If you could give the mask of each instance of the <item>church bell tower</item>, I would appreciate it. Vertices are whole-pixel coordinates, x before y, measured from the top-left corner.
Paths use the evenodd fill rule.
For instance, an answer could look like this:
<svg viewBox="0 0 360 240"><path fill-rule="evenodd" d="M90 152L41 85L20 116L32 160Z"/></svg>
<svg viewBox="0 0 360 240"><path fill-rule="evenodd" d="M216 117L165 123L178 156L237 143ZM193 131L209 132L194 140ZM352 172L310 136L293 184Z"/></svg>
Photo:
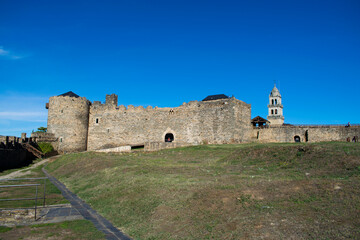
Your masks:
<svg viewBox="0 0 360 240"><path fill-rule="evenodd" d="M283 125L284 121L283 111L283 107L279 90L277 89L275 84L274 83L274 87L271 92L269 96L268 115L268 121L270 121L270 125Z"/></svg>

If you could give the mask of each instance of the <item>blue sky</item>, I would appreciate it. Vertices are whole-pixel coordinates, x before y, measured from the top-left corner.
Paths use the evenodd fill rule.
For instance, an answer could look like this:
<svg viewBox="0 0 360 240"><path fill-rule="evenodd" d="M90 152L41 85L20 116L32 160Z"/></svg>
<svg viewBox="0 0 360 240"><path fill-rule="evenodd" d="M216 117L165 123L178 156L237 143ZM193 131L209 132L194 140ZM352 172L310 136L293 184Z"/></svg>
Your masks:
<svg viewBox="0 0 360 240"><path fill-rule="evenodd" d="M0 135L20 135L21 131L29 133L41 126L46 126L47 112L45 105L49 97L72 91L93 101L105 101L105 94L119 94L119 105L145 105L175 107L192 100L201 100L208 95L224 93L251 104L253 117L258 116L267 117L268 96L275 80L283 98L285 122L302 124L332 124L359 123L360 116L358 104L360 84L360 0L336 1L270 1L266 0L250 1L186 1L139 1L135 0L69 1L39 1L0 0Z"/></svg>

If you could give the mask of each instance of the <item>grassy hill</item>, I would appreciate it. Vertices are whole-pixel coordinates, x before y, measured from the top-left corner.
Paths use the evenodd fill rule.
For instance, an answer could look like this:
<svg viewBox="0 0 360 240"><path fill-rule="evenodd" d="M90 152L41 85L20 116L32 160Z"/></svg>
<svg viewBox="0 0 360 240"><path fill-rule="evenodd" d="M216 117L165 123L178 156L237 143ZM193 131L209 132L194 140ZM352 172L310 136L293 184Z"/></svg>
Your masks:
<svg viewBox="0 0 360 240"><path fill-rule="evenodd" d="M312 144L252 144L230 145L206 145L166 150L151 153L137 152L125 154L87 153L72 154L63 156L47 166L48 170L63 182L73 191L128 235L135 239L360 239L360 144L331 142Z"/></svg>

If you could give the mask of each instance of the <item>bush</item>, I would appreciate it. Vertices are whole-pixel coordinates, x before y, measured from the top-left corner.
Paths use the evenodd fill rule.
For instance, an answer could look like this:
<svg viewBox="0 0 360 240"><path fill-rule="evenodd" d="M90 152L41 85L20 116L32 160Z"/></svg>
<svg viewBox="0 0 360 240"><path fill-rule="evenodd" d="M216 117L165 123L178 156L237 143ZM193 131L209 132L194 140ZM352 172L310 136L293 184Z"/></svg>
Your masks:
<svg viewBox="0 0 360 240"><path fill-rule="evenodd" d="M53 146L49 143L43 142L39 142L38 145L41 151L45 154L49 153L53 151L54 151L54 150Z"/></svg>

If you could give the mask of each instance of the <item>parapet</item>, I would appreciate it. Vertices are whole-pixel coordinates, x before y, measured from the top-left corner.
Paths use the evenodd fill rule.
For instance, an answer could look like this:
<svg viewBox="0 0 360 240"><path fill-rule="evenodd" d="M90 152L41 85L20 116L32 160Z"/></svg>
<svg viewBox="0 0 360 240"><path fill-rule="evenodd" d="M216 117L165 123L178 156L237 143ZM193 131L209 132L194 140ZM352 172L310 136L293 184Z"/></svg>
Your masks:
<svg viewBox="0 0 360 240"><path fill-rule="evenodd" d="M105 103L106 105L117 106L118 104L118 96L115 94L108 95L107 93L106 97L106 101Z"/></svg>
<svg viewBox="0 0 360 240"><path fill-rule="evenodd" d="M199 101L195 100L187 103L185 102L181 105L177 107L162 107L142 106L126 105L128 106L120 105L118 107L118 96L115 94L108 95L107 93L105 104L103 104L99 101L94 101L91 106L98 111L106 110L107 111L128 111L130 112L135 111L139 112L144 111L173 111L176 109L191 109L201 107L208 108L216 107L229 104L231 103L248 107L252 106L244 102L233 97L223 98L213 100L203 101Z"/></svg>

